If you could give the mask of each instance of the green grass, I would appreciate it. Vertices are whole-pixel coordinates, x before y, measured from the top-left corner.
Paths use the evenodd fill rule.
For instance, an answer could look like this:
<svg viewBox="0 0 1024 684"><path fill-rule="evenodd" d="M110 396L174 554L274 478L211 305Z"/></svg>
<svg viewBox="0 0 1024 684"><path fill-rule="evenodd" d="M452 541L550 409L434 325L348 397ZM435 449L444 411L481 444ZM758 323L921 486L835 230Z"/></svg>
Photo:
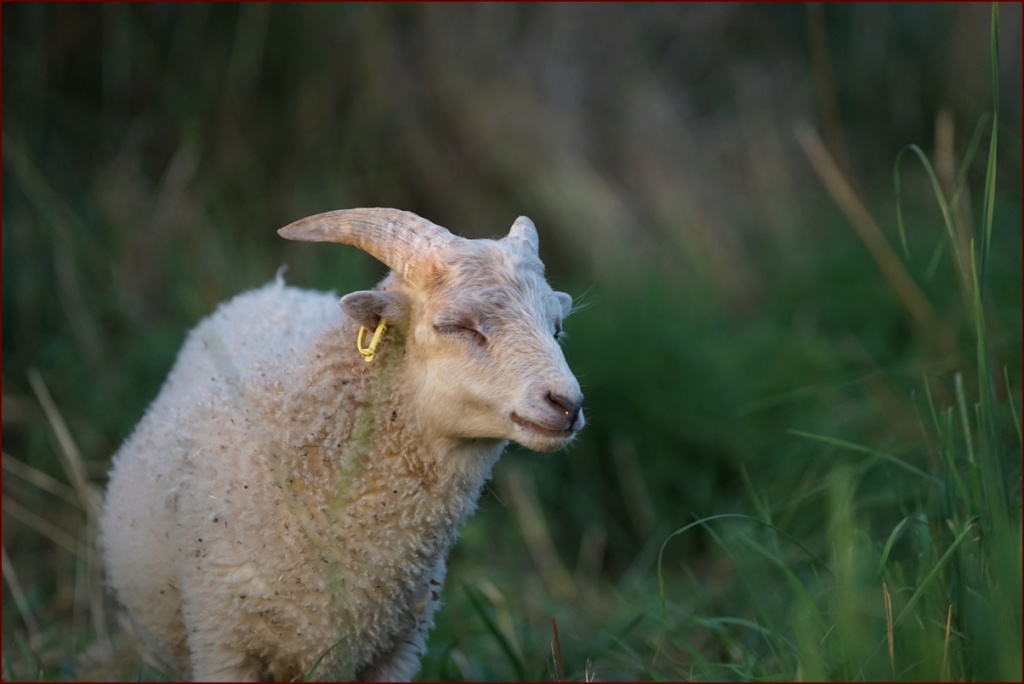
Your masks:
<svg viewBox="0 0 1024 684"><path fill-rule="evenodd" d="M221 300L270 280L283 262L298 285L346 291L367 286L384 272L367 256L340 248L283 244L274 230L303 215L351 205L403 206L474 238L501 233L520 212L536 220L551 281L584 301L568 322L565 350L585 392L588 428L566 453L543 456L512 448L499 465L452 558L421 680L1021 680L1021 441L1020 81L999 73L1008 45L1019 63L1019 9L952 5L710 8L708 6L4 6L3 419L3 678L13 680L169 679L140 658L105 592L94 549L94 507L110 458L164 380L185 333ZM793 130L794 112L777 103L802 103L807 86L793 74L832 78L836 108L795 104L800 119L823 122ZM818 20L831 42L832 65L792 55ZM857 30L871 30L884 48L885 68L859 46ZM952 112L956 133L943 142L940 109ZM846 155L817 129L846 132ZM966 67L957 80L938 67L953 57Z"/></svg>

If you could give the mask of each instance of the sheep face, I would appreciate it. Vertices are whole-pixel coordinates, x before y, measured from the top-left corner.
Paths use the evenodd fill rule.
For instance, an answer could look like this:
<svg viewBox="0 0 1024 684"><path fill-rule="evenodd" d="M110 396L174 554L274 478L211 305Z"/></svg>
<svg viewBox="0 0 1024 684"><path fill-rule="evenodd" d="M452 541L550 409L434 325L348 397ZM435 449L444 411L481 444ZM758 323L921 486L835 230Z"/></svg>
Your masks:
<svg viewBox="0 0 1024 684"><path fill-rule="evenodd" d="M569 314L572 300L567 294L553 291L543 278L543 266L536 254L515 242L477 240L457 243L457 248L436 258L424 288L408 292L411 313L408 352L423 368L420 405L425 425L441 426L451 437L511 440L535 450L550 451L565 445L583 427L582 396L578 383L566 364L559 342L563 318Z"/></svg>
<svg viewBox="0 0 1024 684"><path fill-rule="evenodd" d="M538 255L538 233L527 217L517 219L506 237L500 240L465 240L414 214L393 209L365 208L333 211L303 219L277 231L287 239L336 242L360 247L390 267L393 273L375 290L352 293L340 301L346 314L361 325L372 330L382 317L388 320L392 338L404 339L407 382L416 395L416 416L423 430L454 439L513 440L535 450L550 451L565 445L585 425L581 410L583 397L558 344L563 319L571 310L571 296L551 289L544 278L544 269Z"/></svg>
<svg viewBox="0 0 1024 684"><path fill-rule="evenodd" d="M415 402L419 424L441 436L462 439L512 440L534 450L551 451L566 445L584 425L579 384L567 366L558 341L562 334L562 322L571 310L571 297L548 286L537 250L537 235L531 221L522 216L503 240L468 240L456 238L440 228L447 240L416 252L412 268L408 257L376 290L352 293L341 300L343 310L362 325L372 329L382 316L405 340L405 354L418 398Z"/></svg>

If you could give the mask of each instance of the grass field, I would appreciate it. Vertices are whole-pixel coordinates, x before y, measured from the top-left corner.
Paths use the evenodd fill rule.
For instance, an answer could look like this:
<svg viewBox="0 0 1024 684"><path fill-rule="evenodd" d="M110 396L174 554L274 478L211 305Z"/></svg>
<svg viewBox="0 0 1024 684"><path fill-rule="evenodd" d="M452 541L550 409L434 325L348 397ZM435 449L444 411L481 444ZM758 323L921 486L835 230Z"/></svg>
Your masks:
<svg viewBox="0 0 1024 684"><path fill-rule="evenodd" d="M1021 680L1021 13L1020 4L686 5L127 4L3 6L3 679L168 679L139 656L119 621L94 551L95 517L111 456L155 396L189 328L228 297L269 281L283 263L290 283L347 293L381 278L384 267L351 248L284 243L274 231L297 218L338 207L391 206L409 209L470 238L503 234L519 213L535 219L550 280L584 304L566 323L566 355L586 393L587 428L566 453L540 456L514 446L504 457L451 558L444 601L420 680Z"/></svg>

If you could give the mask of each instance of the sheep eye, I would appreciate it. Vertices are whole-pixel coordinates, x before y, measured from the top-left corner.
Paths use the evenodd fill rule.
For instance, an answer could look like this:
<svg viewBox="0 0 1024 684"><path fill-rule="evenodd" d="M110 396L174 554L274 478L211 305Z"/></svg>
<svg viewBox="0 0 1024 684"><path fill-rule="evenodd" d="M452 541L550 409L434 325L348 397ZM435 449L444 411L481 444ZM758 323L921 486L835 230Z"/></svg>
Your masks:
<svg viewBox="0 0 1024 684"><path fill-rule="evenodd" d="M477 345L482 345L487 342L487 338L468 321L463 323L435 325L435 329L439 334L446 335L459 335L471 338Z"/></svg>

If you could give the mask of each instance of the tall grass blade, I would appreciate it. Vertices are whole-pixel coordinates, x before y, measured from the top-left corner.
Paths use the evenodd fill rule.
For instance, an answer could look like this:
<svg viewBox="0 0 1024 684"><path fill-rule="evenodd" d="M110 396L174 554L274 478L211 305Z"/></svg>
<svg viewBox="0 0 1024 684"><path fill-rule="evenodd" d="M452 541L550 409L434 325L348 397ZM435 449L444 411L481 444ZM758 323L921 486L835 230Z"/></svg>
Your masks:
<svg viewBox="0 0 1024 684"><path fill-rule="evenodd" d="M787 432L794 435L818 441L852 451L867 454L889 462L922 478L937 484L940 482L937 477L892 455L873 448L832 437L810 433L790 428Z"/></svg>
<svg viewBox="0 0 1024 684"><path fill-rule="evenodd" d="M796 127L797 138L809 160L835 201L846 215L856 233L870 253L887 281L925 334L930 334L937 328L938 320L933 308L890 245L865 204L855 191L815 132L807 124Z"/></svg>
<svg viewBox="0 0 1024 684"><path fill-rule="evenodd" d="M949 647L951 630L952 616L952 604L948 607L943 645L942 676L944 681L950 680L949 667Z"/></svg>
<svg viewBox="0 0 1024 684"><path fill-rule="evenodd" d="M899 625L908 614L931 584L938 577L940 572L953 554L967 536L976 527L973 523L967 525L965 529L957 536L950 546L936 564L919 584L914 592L894 621L894 625Z"/></svg>
<svg viewBox="0 0 1024 684"><path fill-rule="evenodd" d="M881 575L887 562L893 546L901 531L911 519L909 516L903 518L896 526L890 534L884 546L876 568L876 574Z"/></svg>
<svg viewBox="0 0 1024 684"><path fill-rule="evenodd" d="M519 681L527 681L526 667L506 637L484 607L483 601L474 589L463 583L462 588L473 609L480 617L483 622L488 633L493 637L513 669Z"/></svg>
<svg viewBox="0 0 1024 684"><path fill-rule="evenodd" d="M1005 386L1007 389L1007 400L1009 404L1011 417L1017 434L1018 446L1024 446L1024 437L1022 437L1022 430L1018 412L1013 399L1010 380L1007 367L1004 365L1003 370Z"/></svg>
<svg viewBox="0 0 1024 684"><path fill-rule="evenodd" d="M964 153L961 163L956 175L954 183L954 196L951 202L951 206L954 207L958 204L962 189L965 188L966 176L971 165L974 160L981 142L981 138L988 123L990 116L986 113L981 116L976 124Z"/></svg>
<svg viewBox="0 0 1024 684"><path fill-rule="evenodd" d="M891 671L895 674L895 648L893 624L893 613L891 596L886 583L883 579L882 585L886 622L886 629L888 652Z"/></svg>
<svg viewBox="0 0 1024 684"><path fill-rule="evenodd" d="M326 656L334 650L340 645L349 639L349 635L346 634L322 652L301 680L306 682L311 681L316 681L315 677Z"/></svg>
<svg viewBox="0 0 1024 684"><path fill-rule="evenodd" d="M999 12L998 3L993 3L991 17L991 51L993 103L992 124L984 193L983 216L983 236L981 262L980 287L984 289L985 277L991 244L991 238L994 215L996 179L997 174L996 163L998 135L999 100L998 56L999 50Z"/></svg>
<svg viewBox="0 0 1024 684"><path fill-rule="evenodd" d="M100 512L100 505L90 493L86 471L81 454L62 415L56 405L40 373L34 368L30 368L28 372L29 381L41 405L60 446L61 464L79 496L82 506L92 520L98 520Z"/></svg>
<svg viewBox="0 0 1024 684"><path fill-rule="evenodd" d="M59 498L73 506L81 509L81 503L75 490L48 474L17 459L3 451L2 456L2 470L21 479L30 484Z"/></svg>
<svg viewBox="0 0 1024 684"><path fill-rule="evenodd" d="M908 152L912 152L918 157L930 180L952 247L958 271L960 275L962 284L966 287L969 281L968 273L966 269L965 257L958 238L958 233L952 213L946 200L937 176L932 165L921 148L915 144L911 144L901 149L897 155L893 170L896 201L897 222L901 242L905 248L907 243L905 223L903 218L900 163L904 155Z"/></svg>
<svg viewBox="0 0 1024 684"><path fill-rule="evenodd" d="M963 375L958 372L954 377L956 396L959 407L962 428L964 433L964 442L968 459L968 463L975 469L977 468L977 462L975 456L975 448L969 421L969 413L967 409L966 398L966 394L963 382Z"/></svg>
<svg viewBox="0 0 1024 684"><path fill-rule="evenodd" d="M663 555L670 540L698 526L707 526L707 523L724 519L739 519L753 522L770 529L786 538L799 548L817 565L831 572L829 565L812 551L798 539L776 525L764 521L750 515L733 513L725 513L701 518L669 534L663 543L659 551L657 561L657 573L659 593L664 609L666 606L665 586L663 574Z"/></svg>
<svg viewBox="0 0 1024 684"><path fill-rule="evenodd" d="M553 616L551 621L553 636L551 645L553 660L555 667L554 671L551 670L551 666L549 664L549 672L553 681L561 682L565 682L565 672L556 620Z"/></svg>

